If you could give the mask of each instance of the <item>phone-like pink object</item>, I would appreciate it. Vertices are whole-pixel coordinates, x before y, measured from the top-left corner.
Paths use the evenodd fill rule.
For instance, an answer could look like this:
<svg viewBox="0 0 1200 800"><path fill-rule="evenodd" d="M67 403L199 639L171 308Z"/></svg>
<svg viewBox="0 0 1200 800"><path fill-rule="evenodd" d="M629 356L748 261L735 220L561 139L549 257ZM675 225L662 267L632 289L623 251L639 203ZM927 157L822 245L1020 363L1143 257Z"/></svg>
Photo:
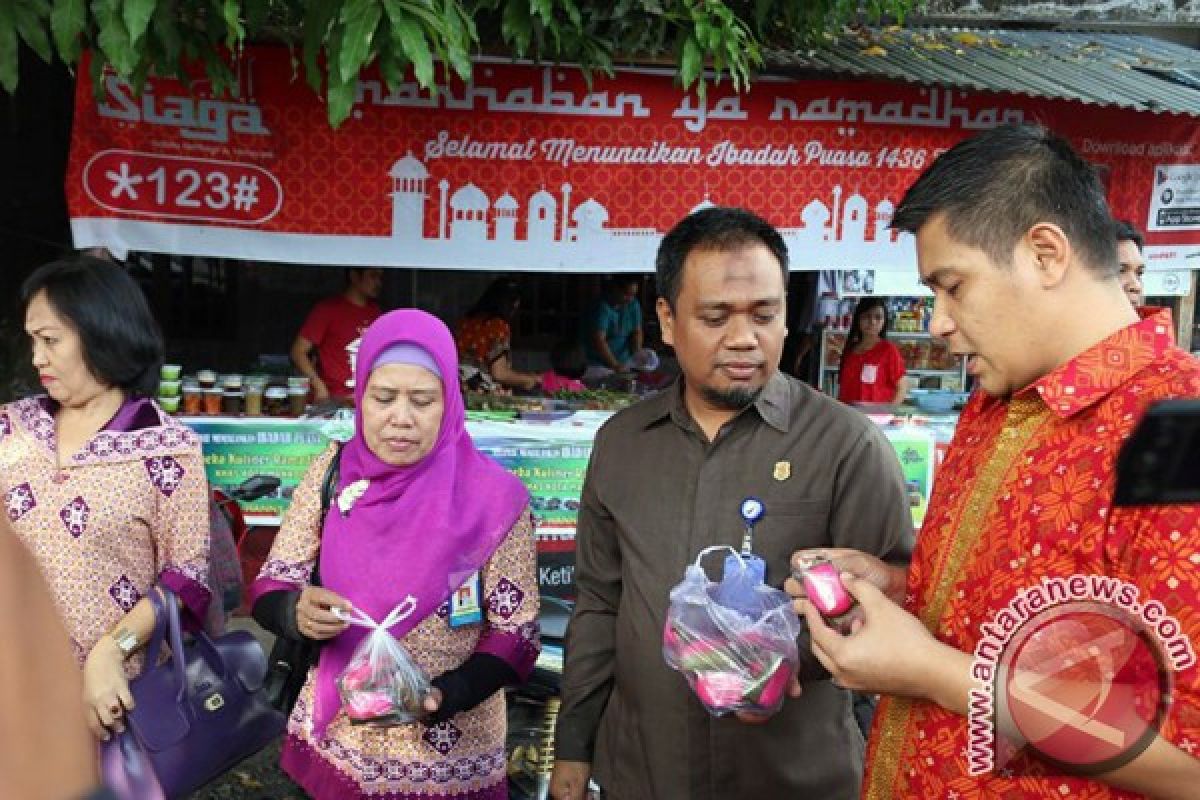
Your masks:
<svg viewBox="0 0 1200 800"><path fill-rule="evenodd" d="M842 616L854 606L855 602L842 583L839 571L833 563L823 558L814 558L808 566L797 570L809 601L826 618Z"/></svg>

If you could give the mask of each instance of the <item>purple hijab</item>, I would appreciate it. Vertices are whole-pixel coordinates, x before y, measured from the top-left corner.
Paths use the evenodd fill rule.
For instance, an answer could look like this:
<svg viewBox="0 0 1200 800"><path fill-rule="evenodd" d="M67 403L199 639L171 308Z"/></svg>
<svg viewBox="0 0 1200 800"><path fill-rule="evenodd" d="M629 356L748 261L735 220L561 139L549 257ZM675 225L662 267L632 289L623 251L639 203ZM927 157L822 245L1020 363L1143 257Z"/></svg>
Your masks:
<svg viewBox="0 0 1200 800"><path fill-rule="evenodd" d="M465 429L465 412L458 379L457 349L451 333L438 318L418 310L395 310L378 318L363 335L357 358L355 379L356 435L343 447L337 489L324 525L320 562L321 582L379 622L410 594L416 598L416 610L389 631L398 640L436 611L445 600L491 557L527 505L528 493L520 481L477 450ZM431 451L417 464L399 468L380 461L365 444L361 408L370 373L380 356L399 343L417 344L431 355L443 379L444 413L438 437ZM317 673L314 733L321 735L341 705L334 681L368 631L353 625L322 648ZM368 489L343 516L335 499L347 485L363 479L371 481Z"/></svg>

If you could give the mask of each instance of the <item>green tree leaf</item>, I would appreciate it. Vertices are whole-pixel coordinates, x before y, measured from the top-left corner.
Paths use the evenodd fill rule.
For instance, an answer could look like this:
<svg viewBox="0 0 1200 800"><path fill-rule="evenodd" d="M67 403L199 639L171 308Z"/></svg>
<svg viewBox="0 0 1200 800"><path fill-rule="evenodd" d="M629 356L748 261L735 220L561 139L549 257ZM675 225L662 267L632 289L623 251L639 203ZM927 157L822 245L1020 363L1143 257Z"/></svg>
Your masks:
<svg viewBox="0 0 1200 800"><path fill-rule="evenodd" d="M322 75L318 61L321 51L327 40L338 10L338 0L311 0L304 18L303 41L303 58L307 80L312 89L319 93L322 85Z"/></svg>
<svg viewBox="0 0 1200 800"><path fill-rule="evenodd" d="M18 81L18 43L15 14L12 4L7 2L0 2L0 86L10 93L15 91Z"/></svg>
<svg viewBox="0 0 1200 800"><path fill-rule="evenodd" d="M348 0L342 8L340 19L343 28L342 43L337 64L340 81L344 83L352 83L362 67L367 64L373 49L372 45L375 31L378 26L383 10L379 0Z"/></svg>
<svg viewBox="0 0 1200 800"><path fill-rule="evenodd" d="M680 60L680 82L685 89L689 88L700 76L703 65L703 55L699 44L693 36L689 35L684 39Z"/></svg>
<svg viewBox="0 0 1200 800"><path fill-rule="evenodd" d="M131 43L137 43L146 32L158 4L157 0L124 0L122 7L122 18Z"/></svg>
<svg viewBox="0 0 1200 800"><path fill-rule="evenodd" d="M93 11L99 30L97 37L97 42L107 59L122 77L128 77L136 66L137 58L120 12L119 0L93 0Z"/></svg>
<svg viewBox="0 0 1200 800"><path fill-rule="evenodd" d="M183 42L171 6L166 3L160 3L156 9L151 25L157 41L161 47L165 63L179 65L183 46ZM178 69L170 71L174 74L178 73Z"/></svg>
<svg viewBox="0 0 1200 800"><path fill-rule="evenodd" d="M231 47L245 38L245 31L241 19L241 0L224 0L222 11L222 16L225 22L227 30L226 43Z"/></svg>
<svg viewBox="0 0 1200 800"><path fill-rule="evenodd" d="M508 0L504 8L502 23L502 34L506 42L512 45L517 55L523 55L529 52L532 35L532 21L528 4L525 0Z"/></svg>
<svg viewBox="0 0 1200 800"><path fill-rule="evenodd" d="M416 78L422 87L428 88L434 84L434 67L432 53L421 26L410 17L404 17L397 21L393 20L393 40L398 44L401 51L412 64Z"/></svg>
<svg viewBox="0 0 1200 800"><path fill-rule="evenodd" d="M21 38L44 62L48 63L52 60L53 56L50 40L43 22L44 17L39 15L33 4L25 4L17 3L14 9L17 30Z"/></svg>
<svg viewBox="0 0 1200 800"><path fill-rule="evenodd" d="M336 129L348 118L354 103L356 91L356 81L344 84L330 84L327 90L328 118L332 127Z"/></svg>
<svg viewBox="0 0 1200 800"><path fill-rule="evenodd" d="M86 0L56 0L50 16L51 28L57 49L64 62L72 63L78 58L82 48L81 36L84 32L87 19Z"/></svg>

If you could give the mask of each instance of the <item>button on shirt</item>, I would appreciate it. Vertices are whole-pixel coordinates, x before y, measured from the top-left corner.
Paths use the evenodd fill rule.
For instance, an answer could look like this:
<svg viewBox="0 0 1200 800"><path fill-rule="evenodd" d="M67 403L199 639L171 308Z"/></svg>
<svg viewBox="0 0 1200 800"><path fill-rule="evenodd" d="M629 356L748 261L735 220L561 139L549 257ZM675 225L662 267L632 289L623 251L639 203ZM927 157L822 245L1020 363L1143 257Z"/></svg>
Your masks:
<svg viewBox="0 0 1200 800"><path fill-rule="evenodd" d="M598 433L583 492L577 539L578 605L568 633L562 704L555 750L560 759L592 762L596 779L614 800L727 800L788 797L853 798L859 795L863 742L851 713L849 693L833 686L812 657L805 634L800 643L805 694L760 727L708 715L680 675L664 665L661 642L670 591L702 549L716 544L740 548L744 527L737 510L748 495L762 499L767 512L755 529L754 551L766 560L768 583L779 588L789 573L789 558L796 549L828 546L855 548L887 558L904 560L912 545L911 519L899 464L888 440L868 418L777 372L754 404L725 425L711 443L687 413L679 384L614 416ZM720 576L720 555L707 562L712 577Z"/></svg>

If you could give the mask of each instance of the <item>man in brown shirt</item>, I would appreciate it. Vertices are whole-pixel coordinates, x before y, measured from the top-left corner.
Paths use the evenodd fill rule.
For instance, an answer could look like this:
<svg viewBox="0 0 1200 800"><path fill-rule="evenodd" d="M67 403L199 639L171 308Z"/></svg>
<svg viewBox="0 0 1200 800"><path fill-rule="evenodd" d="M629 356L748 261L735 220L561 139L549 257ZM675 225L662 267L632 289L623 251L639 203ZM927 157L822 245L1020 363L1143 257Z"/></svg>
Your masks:
<svg viewBox="0 0 1200 800"><path fill-rule="evenodd" d="M658 310L664 341L675 348L683 378L671 388L616 415L598 432L583 492L577 539L578 604L569 629L551 796L556 800L582 799L590 776L615 800L751 800L783 798L858 798L864 743L852 715L850 693L834 686L814 659L801 664L802 693L767 721L709 717L680 675L663 663L662 636L670 590L702 549L712 545L740 546L744 528L737 511L744 497L760 497L767 512L755 529L754 549L767 563L767 582L779 588L788 574L790 553L804 547L852 547L892 560L906 558L912 543L911 519L900 468L888 440L867 418L777 371L785 330L787 254L783 239L767 222L741 209L711 208L688 216L665 237L657 256ZM806 640L800 653L812 659Z"/></svg>

